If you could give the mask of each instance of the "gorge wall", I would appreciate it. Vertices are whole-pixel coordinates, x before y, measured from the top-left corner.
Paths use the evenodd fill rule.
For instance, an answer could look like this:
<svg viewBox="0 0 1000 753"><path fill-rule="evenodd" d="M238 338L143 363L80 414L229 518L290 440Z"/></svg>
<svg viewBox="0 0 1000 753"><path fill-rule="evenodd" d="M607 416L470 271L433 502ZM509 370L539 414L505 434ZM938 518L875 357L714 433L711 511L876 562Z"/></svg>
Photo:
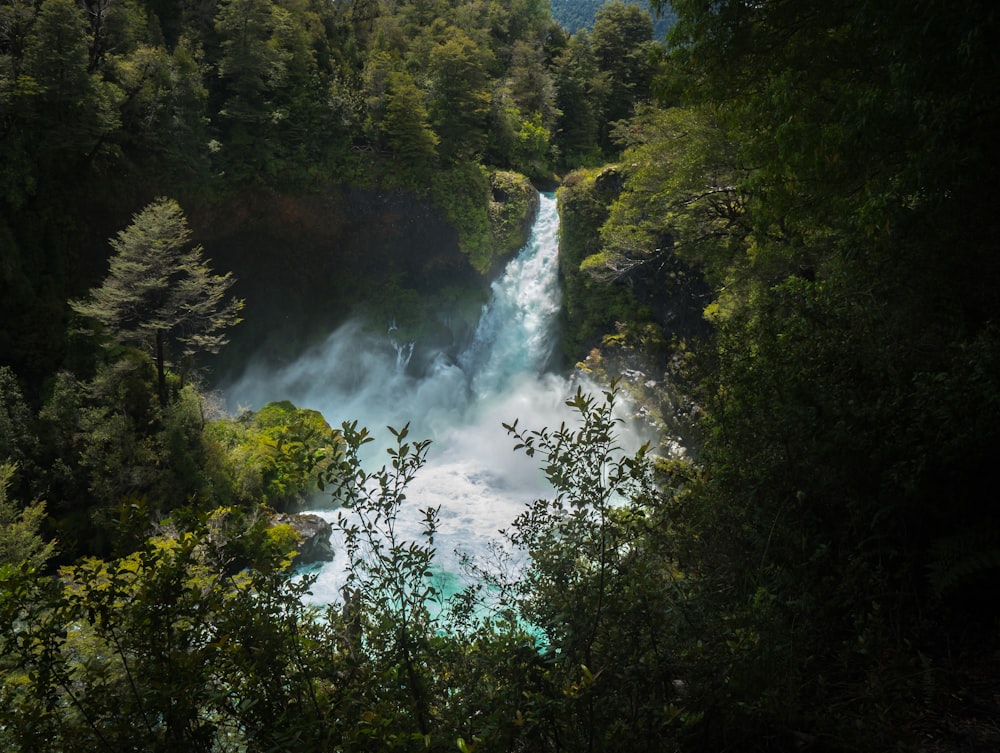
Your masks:
<svg viewBox="0 0 1000 753"><path fill-rule="evenodd" d="M231 291L245 300L244 322L232 330L230 343L213 366L216 378L225 378L251 357L261 357L279 363L319 340L358 308L387 327L392 322L439 341L462 336L463 321L438 322L431 301L464 295L477 310L488 290L488 282L474 270L459 249L456 233L429 201L398 192L333 186L317 196L266 195L244 196L214 208L190 213L192 229L217 272L231 271L237 279Z"/></svg>

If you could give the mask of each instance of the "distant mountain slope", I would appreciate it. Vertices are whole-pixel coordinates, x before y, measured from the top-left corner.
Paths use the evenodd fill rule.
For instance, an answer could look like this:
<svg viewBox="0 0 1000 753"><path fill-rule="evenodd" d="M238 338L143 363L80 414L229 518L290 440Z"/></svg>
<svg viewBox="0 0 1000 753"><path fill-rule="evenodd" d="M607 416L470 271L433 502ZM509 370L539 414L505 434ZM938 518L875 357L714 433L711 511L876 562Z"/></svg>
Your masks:
<svg viewBox="0 0 1000 753"><path fill-rule="evenodd" d="M551 15L568 33L574 33L581 28L591 29L597 11L607 0L550 0ZM659 40L663 40L666 34L677 18L668 4L661 18L656 18L650 9L648 0L625 0L641 6L652 14L654 18L654 37Z"/></svg>

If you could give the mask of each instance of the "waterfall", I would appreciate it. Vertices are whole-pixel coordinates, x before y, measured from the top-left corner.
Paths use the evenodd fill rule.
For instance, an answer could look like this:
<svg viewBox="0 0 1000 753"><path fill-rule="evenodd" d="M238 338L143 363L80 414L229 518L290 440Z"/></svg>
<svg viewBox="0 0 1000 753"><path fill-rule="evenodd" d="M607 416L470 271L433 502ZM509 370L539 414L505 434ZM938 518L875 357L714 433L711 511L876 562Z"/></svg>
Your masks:
<svg viewBox="0 0 1000 753"><path fill-rule="evenodd" d="M415 342L411 341L404 343L398 342L393 335L394 331L398 330L398 326L394 320L388 329L388 332L391 345L396 354L396 366L398 370L405 370L408 366L414 352Z"/></svg>
<svg viewBox="0 0 1000 753"><path fill-rule="evenodd" d="M470 376L472 390L477 397L484 398L505 390L513 379L522 374L539 375L548 363L556 343L555 331L560 307L557 252L558 246L558 215L555 199L543 194L540 199L540 208L529 242L508 265L503 276L493 285L491 301L484 307L472 344L459 358L464 370Z"/></svg>
<svg viewBox="0 0 1000 753"><path fill-rule="evenodd" d="M554 426L568 417L564 402L574 389L565 378L547 372L556 344L560 302L558 280L558 217L555 196L543 193L531 238L493 286L470 345L457 355L438 353L420 375L406 370L414 345L401 345L392 340L380 342L355 321L340 327L319 347L277 372L254 367L225 391L232 401L255 408L271 400L288 399L300 406L320 410L333 427L352 419L376 433L378 449L387 446L380 433L387 425L398 427L410 422L410 437L432 439L428 461L407 493L407 504L401 514L402 531L420 531L420 509L440 505L440 525L437 541L440 565L449 573L458 570L455 549L480 554L532 499L545 493L545 482L536 462L516 453L500 422L520 419L522 426ZM312 593L319 603L338 600L344 563L337 561L322 567ZM371 467L387 462L385 454L372 458ZM316 512L333 520L336 513L320 510Z"/></svg>

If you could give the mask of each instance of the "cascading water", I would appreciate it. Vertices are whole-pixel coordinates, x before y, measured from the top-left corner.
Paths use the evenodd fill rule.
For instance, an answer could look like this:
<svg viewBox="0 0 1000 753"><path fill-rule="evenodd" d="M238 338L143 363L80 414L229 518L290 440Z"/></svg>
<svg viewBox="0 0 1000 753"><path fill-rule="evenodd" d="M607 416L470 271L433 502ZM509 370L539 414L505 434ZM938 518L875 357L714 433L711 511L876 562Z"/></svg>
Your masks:
<svg viewBox="0 0 1000 753"><path fill-rule="evenodd" d="M484 309L471 345L459 358L463 371L469 376L473 393L477 399L486 399L508 389L513 378L522 375L540 376L551 356L555 342L554 332L560 306L557 264L558 232L558 217L555 200L543 195L537 220L529 243L516 258L510 262L502 278L493 285L492 299Z"/></svg>
<svg viewBox="0 0 1000 753"><path fill-rule="evenodd" d="M518 418L525 426L554 426L568 417L564 402L574 389L564 378L545 372L557 341L556 330L560 303L557 270L558 217L555 197L543 193L530 241L493 285L490 302L484 307L472 343L455 357L439 353L421 375L407 372L413 345L401 346L390 337L379 341L354 322L342 326L320 347L275 373L253 368L226 390L231 400L256 408L271 400L289 399L299 406L320 410L332 427L352 419L376 433L375 447L387 447L381 429L410 423L410 437L432 439L427 463L409 489L400 528L414 538L421 527L420 509L440 506L440 525L437 540L438 562L445 572L457 572L456 550L480 556L501 528L508 526L530 500L545 493L545 483L536 462L516 453L500 423ZM322 567L312 593L319 604L338 601L344 563L337 560ZM372 457L370 467L383 464L387 457ZM314 511L332 520L337 512Z"/></svg>

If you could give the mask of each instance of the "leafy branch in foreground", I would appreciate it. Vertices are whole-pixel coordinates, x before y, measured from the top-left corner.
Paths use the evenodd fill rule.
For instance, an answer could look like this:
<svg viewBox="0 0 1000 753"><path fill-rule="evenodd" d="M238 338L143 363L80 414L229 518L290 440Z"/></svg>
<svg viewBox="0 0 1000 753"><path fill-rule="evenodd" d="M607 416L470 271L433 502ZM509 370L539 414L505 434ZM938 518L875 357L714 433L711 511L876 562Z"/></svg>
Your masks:
<svg viewBox="0 0 1000 753"><path fill-rule="evenodd" d="M240 545L257 554L244 571L216 567L218 540L211 535L208 518L189 519L172 537L150 539L141 550L115 560L86 559L61 571L59 578L41 577L28 567L0 570L0 749L69 753L76 751L261 751L287 747L293 739L322 750L338 730L334 722L341 715L330 679L339 663L335 625L318 620L304 601L311 580L293 581L284 567L291 555L259 525L245 528Z"/></svg>
<svg viewBox="0 0 1000 753"><path fill-rule="evenodd" d="M441 594L430 578L435 550L433 545L438 519L438 508L423 509L422 541L406 540L399 529L400 512L407 499L406 488L426 461L429 440L408 442L409 424L398 430L388 427L396 443L386 451L392 462L371 473L363 469L358 451L374 439L355 422L343 424L342 433L346 453L340 463L328 473L328 480L334 484L333 496L343 506L336 525L343 532L348 574L344 592L345 609L367 640L357 647L371 664L372 672L396 687L385 688L389 705L383 713L408 719L416 726L411 734L428 740L432 729L428 659L434 630L428 604L441 601Z"/></svg>
<svg viewBox="0 0 1000 753"><path fill-rule="evenodd" d="M504 533L511 544L526 551L530 559L518 582L509 590L522 621L536 629L545 659L550 665L549 679L561 696L551 727L556 747L590 750L671 750L676 740L663 734L669 725L697 721L698 715L684 708L677 635L687 628L686 603L689 587L676 562L668 523L674 497L657 486L647 444L630 453L621 446L617 385L612 385L601 401L579 390L566 404L578 413L579 428L562 425L557 429L521 430L516 421L504 427L517 441L516 449L541 458L542 467L555 492L554 498L535 500Z"/></svg>

